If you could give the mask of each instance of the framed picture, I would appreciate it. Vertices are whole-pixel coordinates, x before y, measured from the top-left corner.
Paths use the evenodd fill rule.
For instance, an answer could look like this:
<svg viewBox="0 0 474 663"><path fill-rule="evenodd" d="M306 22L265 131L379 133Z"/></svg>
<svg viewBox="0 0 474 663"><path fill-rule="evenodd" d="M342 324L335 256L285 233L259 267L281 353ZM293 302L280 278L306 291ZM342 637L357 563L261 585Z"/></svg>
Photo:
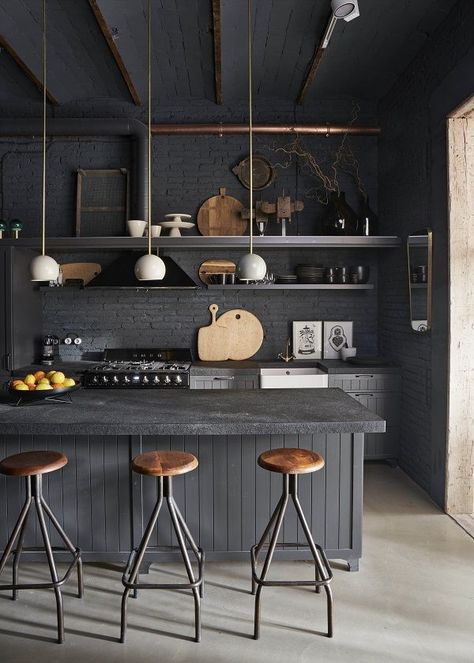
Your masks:
<svg viewBox="0 0 474 663"><path fill-rule="evenodd" d="M324 321L324 358L336 359L340 359L340 351L347 343L347 347L352 347L353 331L353 321Z"/></svg>
<svg viewBox="0 0 474 663"><path fill-rule="evenodd" d="M322 357L322 321L293 321L293 353L296 359L317 359Z"/></svg>

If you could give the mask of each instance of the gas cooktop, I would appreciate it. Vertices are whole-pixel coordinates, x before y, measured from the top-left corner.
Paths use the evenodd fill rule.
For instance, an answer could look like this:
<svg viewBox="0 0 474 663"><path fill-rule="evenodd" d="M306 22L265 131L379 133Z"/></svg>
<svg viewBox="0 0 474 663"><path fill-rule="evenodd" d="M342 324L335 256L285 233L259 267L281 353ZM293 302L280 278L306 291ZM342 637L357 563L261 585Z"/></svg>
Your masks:
<svg viewBox="0 0 474 663"><path fill-rule="evenodd" d="M191 364L191 351L187 349L109 349L104 352L103 361L87 370L84 375L84 387L89 388L189 388L189 371Z"/></svg>

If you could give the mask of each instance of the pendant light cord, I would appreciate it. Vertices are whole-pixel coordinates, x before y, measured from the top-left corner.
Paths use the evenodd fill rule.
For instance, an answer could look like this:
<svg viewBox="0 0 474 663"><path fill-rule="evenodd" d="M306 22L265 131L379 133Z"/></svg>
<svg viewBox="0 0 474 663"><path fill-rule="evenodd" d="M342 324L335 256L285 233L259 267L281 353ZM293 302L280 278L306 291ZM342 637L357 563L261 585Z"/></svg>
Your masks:
<svg viewBox="0 0 474 663"><path fill-rule="evenodd" d="M43 32L42 39L43 81L43 153L42 176L42 255L45 256L45 239L46 217L46 114L47 110L46 101L46 82L47 60L47 46L46 23L46 0L43 0L42 6L43 12Z"/></svg>
<svg viewBox="0 0 474 663"><path fill-rule="evenodd" d="M248 92L249 114L249 180L250 232L250 241L249 246L251 255L253 252L253 109L252 86L252 4L251 0L248 0Z"/></svg>
<svg viewBox="0 0 474 663"><path fill-rule="evenodd" d="M148 0L148 254L151 255L152 251L151 224L151 193L152 179L151 175L152 155L151 132L151 105L152 83L151 54L152 48L151 49L152 34L151 25L152 27L151 8L151 0Z"/></svg>

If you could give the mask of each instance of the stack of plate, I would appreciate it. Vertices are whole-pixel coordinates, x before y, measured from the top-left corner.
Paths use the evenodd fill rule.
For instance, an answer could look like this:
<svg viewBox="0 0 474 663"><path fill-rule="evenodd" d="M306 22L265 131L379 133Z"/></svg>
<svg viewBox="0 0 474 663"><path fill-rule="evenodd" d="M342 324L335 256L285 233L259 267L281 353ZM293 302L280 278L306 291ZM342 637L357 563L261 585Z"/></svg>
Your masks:
<svg viewBox="0 0 474 663"><path fill-rule="evenodd" d="M299 283L304 283L313 284L323 283L324 279L325 272L325 268L319 265L305 264L300 264L296 266L296 271Z"/></svg>
<svg viewBox="0 0 474 663"><path fill-rule="evenodd" d="M298 276L294 274L283 274L281 275L277 275L275 279L275 283L284 284L296 284Z"/></svg>

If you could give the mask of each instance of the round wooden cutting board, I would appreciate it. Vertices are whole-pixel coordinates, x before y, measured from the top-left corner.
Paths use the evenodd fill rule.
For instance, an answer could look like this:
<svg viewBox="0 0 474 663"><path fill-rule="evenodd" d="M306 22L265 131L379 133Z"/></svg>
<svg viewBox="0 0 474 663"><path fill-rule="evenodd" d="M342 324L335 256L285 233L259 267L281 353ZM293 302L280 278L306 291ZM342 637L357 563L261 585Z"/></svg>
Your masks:
<svg viewBox="0 0 474 663"><path fill-rule="evenodd" d="M225 188L219 188L219 195L207 199L200 208L197 217L197 226L202 235L209 236L240 236L244 234L247 228L248 221L242 218L241 213L244 208L243 204L235 198L225 195Z"/></svg>
<svg viewBox="0 0 474 663"><path fill-rule="evenodd" d="M263 328L257 317L253 314L246 310L240 309L233 309L226 312L220 316L218 323L227 329L228 349L228 359L237 360L245 360L250 358L257 353L262 344L264 336Z"/></svg>

